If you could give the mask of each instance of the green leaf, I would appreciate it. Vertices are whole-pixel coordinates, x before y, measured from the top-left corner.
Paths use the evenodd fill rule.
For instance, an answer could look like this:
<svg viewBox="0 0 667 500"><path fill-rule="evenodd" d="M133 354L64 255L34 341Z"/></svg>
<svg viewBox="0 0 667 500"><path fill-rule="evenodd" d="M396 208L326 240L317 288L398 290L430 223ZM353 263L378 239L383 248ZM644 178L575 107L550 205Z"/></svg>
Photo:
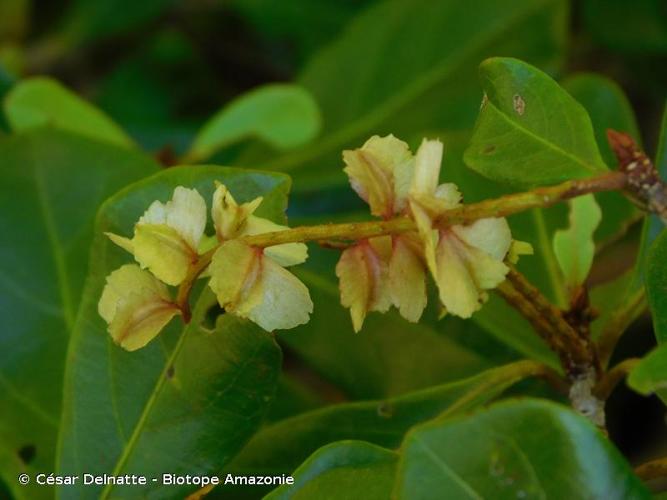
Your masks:
<svg viewBox="0 0 667 500"><path fill-rule="evenodd" d="M273 474L286 473L292 470L318 448L330 442L348 439L359 439L390 448L397 447L410 427L435 417L446 411L452 414L465 411L486 403L497 397L510 386L535 372L535 363L528 361L522 361L486 371L467 379L426 389L392 399L339 404L302 414L267 426L258 432L230 465L226 472Z"/></svg>
<svg viewBox="0 0 667 500"><path fill-rule="evenodd" d="M648 253L646 268L646 289L653 320L654 331L658 342L667 342L667 264L667 231L663 231L653 243Z"/></svg>
<svg viewBox="0 0 667 500"><path fill-rule="evenodd" d="M667 399L667 343L663 343L644 357L630 373L627 380L629 386L641 394L648 395L657 392L665 402Z"/></svg>
<svg viewBox="0 0 667 500"><path fill-rule="evenodd" d="M318 134L321 124L321 118L316 103L308 92L299 86L284 84L274 84L263 86L244 94L227 105L207 121L195 138L190 150L186 156L189 162L194 162L208 158L217 151L223 148L248 137L255 137L280 150L290 149L307 143Z"/></svg>
<svg viewBox="0 0 667 500"><path fill-rule="evenodd" d="M390 497L398 455L394 452L362 441L341 441L324 446L311 455L293 474L294 485L283 485L264 498L271 500L334 498L346 499L361 498L368 500L385 500Z"/></svg>
<svg viewBox="0 0 667 500"><path fill-rule="evenodd" d="M546 401L526 399L500 403L470 416L432 422L415 428L407 435L401 449L396 482L392 498L416 500L433 498L434 492L447 492L448 498L486 498L505 499L528 498L651 498L649 493L620 454L603 435L581 416L562 406Z"/></svg>
<svg viewBox="0 0 667 500"><path fill-rule="evenodd" d="M156 17L169 6L175 3L174 0L145 0L139 3L129 0L75 0L67 4L68 8L64 14L64 21L61 30L61 36L68 45L78 45L91 42L100 39L126 34L140 27Z"/></svg>
<svg viewBox="0 0 667 500"><path fill-rule="evenodd" d="M133 142L121 128L113 122L102 112L86 102L56 81L48 78L38 77L19 82L6 96L4 102L4 110L8 121L13 131L23 131L46 125L50 125L58 129L76 133L91 138L128 148L133 147Z"/></svg>
<svg viewBox="0 0 667 500"><path fill-rule="evenodd" d="M608 128L629 133L640 145L641 141L640 134L632 108L622 89L613 81L600 75L589 73L579 73L566 78L561 84L575 99L585 107L592 121L598 147L606 164L611 167L617 166L617 160L608 143L606 132ZM605 243L622 235L626 232L630 224L639 216L639 212L629 200L619 192L608 192L596 193L595 197L603 213L603 217L595 235L596 242Z"/></svg>
<svg viewBox="0 0 667 500"><path fill-rule="evenodd" d="M602 213L593 195L586 195L569 201L570 212L569 219L569 227L555 232L553 241L554 251L564 277L565 283L571 290L583 284L587 278L591 268L595 252L595 248L593 236L602 218Z"/></svg>
<svg viewBox="0 0 667 500"><path fill-rule="evenodd" d="M480 73L484 90L487 97L480 112L469 147L464 158L469 166L483 175L496 180L522 186L530 186L556 183L570 179L586 177L605 171L606 167L597 148L590 118L583 107L546 74L524 62L509 58L491 58L481 64Z"/></svg>
<svg viewBox="0 0 667 500"><path fill-rule="evenodd" d="M159 170L154 162L144 155L46 127L0 140L2 182L0 186L0 229L4 243L0 247L0 313L4 327L0 333L0 406L3 415L0 427L0 472L14 489L16 498L40 498L49 494L49 490L38 486L20 487L16 480L17 474L54 470L55 440L60 418L61 383L69 331L73 324L86 272L93 226L93 215L103 200L123 186ZM18 449L35 447L34 460L23 463L19 458Z"/></svg>
<svg viewBox="0 0 667 500"><path fill-rule="evenodd" d="M353 333L349 312L340 305L340 295L336 281L328 276L333 273L334 262L315 271L316 250L312 250L308 268L296 269L295 273L309 288L315 306L309 324L277 335L281 342L307 364L353 399L366 399L392 396L429 386L439 382L469 376L490 365L487 361L470 349L463 347L451 338L452 333L445 325L454 327L455 322L443 322L441 332L424 323L411 324L404 320L394 311L387 314L370 314L360 334Z"/></svg>
<svg viewBox="0 0 667 500"><path fill-rule="evenodd" d="M662 53L667 51L667 19L663 0L636 0L631 3L621 0L584 0L583 5L583 19L588 30L596 41L600 42L612 48L639 53L656 52Z"/></svg>
<svg viewBox="0 0 667 500"><path fill-rule="evenodd" d="M438 1L422 0L413 1L391 0L373 5L356 17L338 39L321 50L306 67L298 82L312 93L322 110L324 129L320 140L291 154L261 162L269 170L301 170L295 177L295 190L311 191L325 185L348 184L341 168L340 151L346 148L360 147L371 135L392 133L400 137L407 137L415 131L431 128L459 130L473 126L481 95L475 76L480 59L501 53L523 58L540 65L555 66L565 45L567 2L560 0L480 0L476 5L474 17L470 15L469 5L455 0ZM242 158L246 164L258 164L255 157Z"/></svg>
<svg viewBox="0 0 667 500"><path fill-rule="evenodd" d="M107 274L132 258L112 243L102 233L130 234L133 225L153 200L168 200L178 185L196 188L207 201L211 199L215 180L225 183L240 203L264 195L258 215L282 222L290 180L285 175L201 166L171 168L125 189L107 200L98 214L88 279L69 347L64 391L62 428L59 438L59 472L64 474L101 473L137 473L158 477L163 473L208 474L217 472L241 447L257 428L274 394L280 370L280 351L272 337L248 321L222 314L212 330L208 327L207 312L218 307L212 292L206 287L197 301L192 320L185 328L177 319L143 350L128 353L113 343L96 309ZM78 498L82 495L106 498L154 494L159 484L150 482L145 488L127 490L122 487L83 486L65 487L60 491L61 498ZM182 497L194 488L186 486L170 488L169 494Z"/></svg>

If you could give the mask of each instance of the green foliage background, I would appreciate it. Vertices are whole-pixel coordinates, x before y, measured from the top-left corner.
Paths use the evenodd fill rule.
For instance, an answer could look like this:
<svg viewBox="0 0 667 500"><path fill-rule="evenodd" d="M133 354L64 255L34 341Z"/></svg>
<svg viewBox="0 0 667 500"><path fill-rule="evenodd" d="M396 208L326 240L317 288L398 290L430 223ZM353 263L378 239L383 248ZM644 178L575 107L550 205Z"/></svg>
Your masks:
<svg viewBox="0 0 667 500"><path fill-rule="evenodd" d="M366 218L364 205L350 189L342 170L341 150L360 146L370 135L392 133L416 146L423 137L440 137L446 147L442 179L459 184L468 202L616 168L604 131L610 127L630 133L667 173L667 129L661 120L667 91L667 5L657 0L477 0L314 0L94 0L0 0L0 235L0 498L183 498L194 487L133 488L19 486L19 473L255 474L295 473L296 486L271 492L272 498L435 498L448 491L448 498L624 498L649 496L629 465L667 454L664 408L656 396L645 398L620 387L607 404L610 440L561 404L566 400L543 382L520 381L515 362L528 357L558 369L557 359L540 341L527 322L495 295L471 321L448 317L438 322L436 306L428 309L420 325L409 324L394 313L370 316L361 334L353 335L347 310L340 308L334 270L337 252L312 246L308 263L295 271L310 289L316 309L309 324L274 336L225 314L216 319L215 299L205 290L198 297L193 323L185 329L175 323L145 350L128 354L112 344L95 309L105 276L128 259L102 236L102 230L125 234L153 199L167 200L176 185L196 186L208 201L216 178L228 185L241 202L263 194L262 216L292 225ZM645 220L620 194L595 195L604 215L595 235L595 263L588 278L593 304L601 313L593 328L596 335L645 283L656 335L647 312L637 317L615 354L613 361L645 354L667 338L667 239L657 218ZM511 216L513 235L534 245L536 255L522 259L521 270L552 300L565 307L565 281L556 254L581 250L551 245L555 232L568 226L567 205ZM663 343L633 371L629 384L640 394L665 396L667 356ZM217 487L211 498L256 498L269 493L268 488ZM520 122L511 103L519 85L527 106ZM508 401L481 408L502 395ZM480 115L483 92L489 99Z"/></svg>

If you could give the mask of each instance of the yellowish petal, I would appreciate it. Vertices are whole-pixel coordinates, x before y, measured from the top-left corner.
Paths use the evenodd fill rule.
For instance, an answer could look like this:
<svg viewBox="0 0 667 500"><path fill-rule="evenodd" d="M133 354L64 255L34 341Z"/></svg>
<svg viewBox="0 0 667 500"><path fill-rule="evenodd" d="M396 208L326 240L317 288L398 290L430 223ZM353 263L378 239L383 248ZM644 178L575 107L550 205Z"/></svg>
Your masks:
<svg viewBox="0 0 667 500"><path fill-rule="evenodd" d="M354 190L368 203L371 209L371 213L377 216L387 217L393 215L395 201L399 206L404 203L403 199L395 200L395 189L402 196L405 189L404 184L409 173L412 157L407 144L391 135L385 137L373 136L360 149L344 151L343 158L346 165L344 169ZM398 185L394 185L395 170L400 177Z"/></svg>
<svg viewBox="0 0 667 500"><path fill-rule="evenodd" d="M510 269L500 260L475 247L466 247L466 259L470 270L477 285L480 290L486 290L494 288L504 281L505 277Z"/></svg>
<svg viewBox="0 0 667 500"><path fill-rule="evenodd" d="M114 243L128 252L134 255L134 246L132 240L109 232L103 233Z"/></svg>
<svg viewBox="0 0 667 500"><path fill-rule="evenodd" d="M510 247L512 240L510 228L505 218L488 218L475 221L475 222L469 225L452 227L452 230L467 244L483 251L499 261L504 259Z"/></svg>
<svg viewBox="0 0 667 500"><path fill-rule="evenodd" d="M336 273L340 281L341 301L342 305L350 309L354 330L358 332L362 328L367 311L387 311L391 304L391 297L388 286L388 273L387 264L368 242L361 242L356 245L348 248L342 252L341 257L336 267Z"/></svg>
<svg viewBox="0 0 667 500"><path fill-rule="evenodd" d="M442 233L437 249L437 272L435 278L439 291L439 297L447 312L463 318L469 318L480 306L480 299L478 287L466 264L462 246L455 236Z"/></svg>
<svg viewBox="0 0 667 500"><path fill-rule="evenodd" d="M437 140L428 140L424 139L416 154L413 180L410 190L410 195L414 197L425 196L434 196L438 184L443 152L443 143Z"/></svg>
<svg viewBox="0 0 667 500"><path fill-rule="evenodd" d="M174 189L172 199L165 204L155 201L140 219L137 224L165 225L175 230L188 245L191 249L196 250L203 234L206 222L206 203L196 189L190 189L179 186Z"/></svg>
<svg viewBox="0 0 667 500"><path fill-rule="evenodd" d="M389 266L389 284L393 304L398 308L401 315L409 321L417 322L421 316L427 302L425 271L424 264L411 243L406 236L398 236L393 239L393 250Z"/></svg>
<svg viewBox="0 0 667 500"><path fill-rule="evenodd" d="M308 256L308 250L306 245L302 243L290 243L286 244L267 247L264 252L268 256L274 260L283 267L287 267L305 262ZM242 232L243 235L255 235L269 232L282 231L289 229L289 227L277 224L270 220L250 215Z"/></svg>
<svg viewBox="0 0 667 500"><path fill-rule="evenodd" d="M133 242L135 259L141 264L142 268L148 268L157 278L170 285L179 285L186 276L190 265L196 261L198 257L196 253L174 228L163 224L149 224L143 223L136 226Z"/></svg>
<svg viewBox="0 0 667 500"><path fill-rule="evenodd" d="M247 313L247 317L265 330L270 331L282 329L290 329L308 322L313 309L313 304L306 286L295 276L268 257L264 256L262 261L260 278L256 289L260 299Z"/></svg>
<svg viewBox="0 0 667 500"><path fill-rule="evenodd" d="M236 238L241 232L247 220L262 202L262 197L258 197L250 202L238 205L231 193L224 185L216 182L216 189L213 196L211 211L212 218L216 229L216 233L220 241Z"/></svg>
<svg viewBox="0 0 667 500"><path fill-rule="evenodd" d="M256 287L261 271L261 251L250 247L237 240L231 240L221 245L213 256L209 269L211 277L209 284L216 296L220 306L231 312L236 312L240 306L249 310L255 305L259 299L253 292Z"/></svg>
<svg viewBox="0 0 667 500"><path fill-rule="evenodd" d="M434 277L437 275L436 254L436 245L438 237L437 231L433 229L431 218L427 212L418 202L411 201L410 206L413 219L417 225L418 233L422 242L423 248L423 253L429 270Z"/></svg>
<svg viewBox="0 0 667 500"><path fill-rule="evenodd" d="M513 240L509 251L507 256L507 260L513 264L517 263L521 255L534 255L534 250L531 244L523 241Z"/></svg>
<svg viewBox="0 0 667 500"><path fill-rule="evenodd" d="M434 196L442 205L443 209L450 209L458 207L462 200L462 196L457 186L452 183L443 183L438 186L435 191Z"/></svg>
<svg viewBox="0 0 667 500"><path fill-rule="evenodd" d="M140 269L137 265L132 264L123 266L110 274L98 304L98 312L109 325L109 332L116 343L128 350L135 350L145 345L156 336L174 315L180 314L178 307L172 302L166 286L148 272Z"/></svg>

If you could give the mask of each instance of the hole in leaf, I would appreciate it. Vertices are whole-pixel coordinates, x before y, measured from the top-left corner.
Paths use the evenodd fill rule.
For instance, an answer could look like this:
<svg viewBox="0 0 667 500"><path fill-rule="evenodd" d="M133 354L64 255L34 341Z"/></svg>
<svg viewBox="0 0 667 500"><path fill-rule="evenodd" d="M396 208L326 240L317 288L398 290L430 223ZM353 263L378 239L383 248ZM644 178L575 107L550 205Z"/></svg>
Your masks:
<svg viewBox="0 0 667 500"><path fill-rule="evenodd" d="M19 449L17 453L22 462L26 465L29 465L34 459L36 455L36 446L32 444L27 445L23 446Z"/></svg>
<svg viewBox="0 0 667 500"><path fill-rule="evenodd" d="M225 313L225 310L216 303L207 310L200 324L205 329L211 331L215 329L217 317Z"/></svg>
<svg viewBox="0 0 667 500"><path fill-rule="evenodd" d="M175 373L175 369L173 365L170 365L167 370L166 373L166 377L167 379L171 379L174 377Z"/></svg>

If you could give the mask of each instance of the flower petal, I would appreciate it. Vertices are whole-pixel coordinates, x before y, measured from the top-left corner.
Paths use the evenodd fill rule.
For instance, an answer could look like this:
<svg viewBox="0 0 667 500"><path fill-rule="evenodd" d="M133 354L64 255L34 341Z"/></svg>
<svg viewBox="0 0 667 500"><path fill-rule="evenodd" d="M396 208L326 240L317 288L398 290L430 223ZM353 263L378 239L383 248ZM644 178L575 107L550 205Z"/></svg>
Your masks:
<svg viewBox="0 0 667 500"><path fill-rule="evenodd" d="M467 244L482 250L497 260L503 260L509 250L512 240L510 228L505 218L488 218L475 221L475 222L469 225L461 225L452 227L452 230Z"/></svg>
<svg viewBox="0 0 667 500"><path fill-rule="evenodd" d="M213 255L209 270L211 277L209 284L216 296L220 306L231 312L236 312L239 308L252 309L260 298L252 292L257 285L261 271L261 251L250 247L237 240L231 240L221 245Z"/></svg>
<svg viewBox="0 0 667 500"><path fill-rule="evenodd" d="M389 266L389 286L393 304L398 308L401 315L409 321L417 322L421 316L427 303L426 282L424 265L413 242L409 240L409 235L404 235L393 238L393 249Z"/></svg>
<svg viewBox="0 0 667 500"><path fill-rule="evenodd" d="M434 196L438 185L443 151L443 144L438 140L428 140L424 139L416 154L413 180L410 190L410 195L416 198L422 196L426 196L430 197Z"/></svg>
<svg viewBox="0 0 667 500"><path fill-rule="evenodd" d="M437 249L437 272L434 277L439 289L439 297L447 312L463 318L469 318L480 306L480 297L477 285L466 264L460 242L457 241L456 237L442 233Z"/></svg>
<svg viewBox="0 0 667 500"><path fill-rule="evenodd" d="M354 190L370 205L372 215L388 217L394 213L395 196L394 173L397 169L401 181L397 186L397 191L401 196L405 189L404 184L409 173L412 157L407 144L391 135L385 137L373 136L359 149L343 151L343 158L346 165L344 169ZM398 199L398 205L404 203L404 199Z"/></svg>
<svg viewBox="0 0 667 500"><path fill-rule="evenodd" d="M142 268L148 268L157 278L170 285L179 285L185 278L191 264L197 261L198 255L182 237L176 229L164 224L149 224L143 223L136 226L133 244L135 259L141 264Z"/></svg>
<svg viewBox="0 0 667 500"><path fill-rule="evenodd" d="M216 189L214 193L212 203L211 214L219 241L223 241L235 238L240 234L247 220L262 202L262 197L256 198L250 202L238 205L231 193L223 184L216 182Z"/></svg>
<svg viewBox="0 0 667 500"><path fill-rule="evenodd" d="M134 246L132 240L109 232L103 233L114 243L128 252L134 255Z"/></svg>
<svg viewBox="0 0 667 500"><path fill-rule="evenodd" d="M287 267L305 262L308 256L308 249L306 245L302 243L289 243L265 248L264 253L270 257L283 267ZM289 227L277 224L270 220L250 215L242 232L243 235L253 235L277 231L283 231L289 229Z"/></svg>
<svg viewBox="0 0 667 500"><path fill-rule="evenodd" d="M166 225L174 229L193 251L197 249L205 228L206 220L206 203L196 189L190 189L179 186L174 189L172 199L165 204L155 201L139 220L138 224Z"/></svg>
<svg viewBox="0 0 667 500"><path fill-rule="evenodd" d="M308 322L313 309L313 304L306 286L295 276L265 255L262 259L262 268L256 292L260 297L259 302L248 312L247 317L265 330L270 331L281 329L290 329Z"/></svg>
<svg viewBox="0 0 667 500"><path fill-rule="evenodd" d="M391 304L391 298L388 286L388 273L387 264L368 241L363 241L344 250L336 267L336 274L340 280L341 301L342 305L350 309L354 330L358 332L362 327L367 311L374 311L386 312Z"/></svg>
<svg viewBox="0 0 667 500"><path fill-rule="evenodd" d="M141 348L154 338L175 315L180 314L180 310L171 300L166 286L149 273L140 269L137 265L132 264L123 266L110 274L98 304L98 312L108 324L108 330L115 342L130 351Z"/></svg>

